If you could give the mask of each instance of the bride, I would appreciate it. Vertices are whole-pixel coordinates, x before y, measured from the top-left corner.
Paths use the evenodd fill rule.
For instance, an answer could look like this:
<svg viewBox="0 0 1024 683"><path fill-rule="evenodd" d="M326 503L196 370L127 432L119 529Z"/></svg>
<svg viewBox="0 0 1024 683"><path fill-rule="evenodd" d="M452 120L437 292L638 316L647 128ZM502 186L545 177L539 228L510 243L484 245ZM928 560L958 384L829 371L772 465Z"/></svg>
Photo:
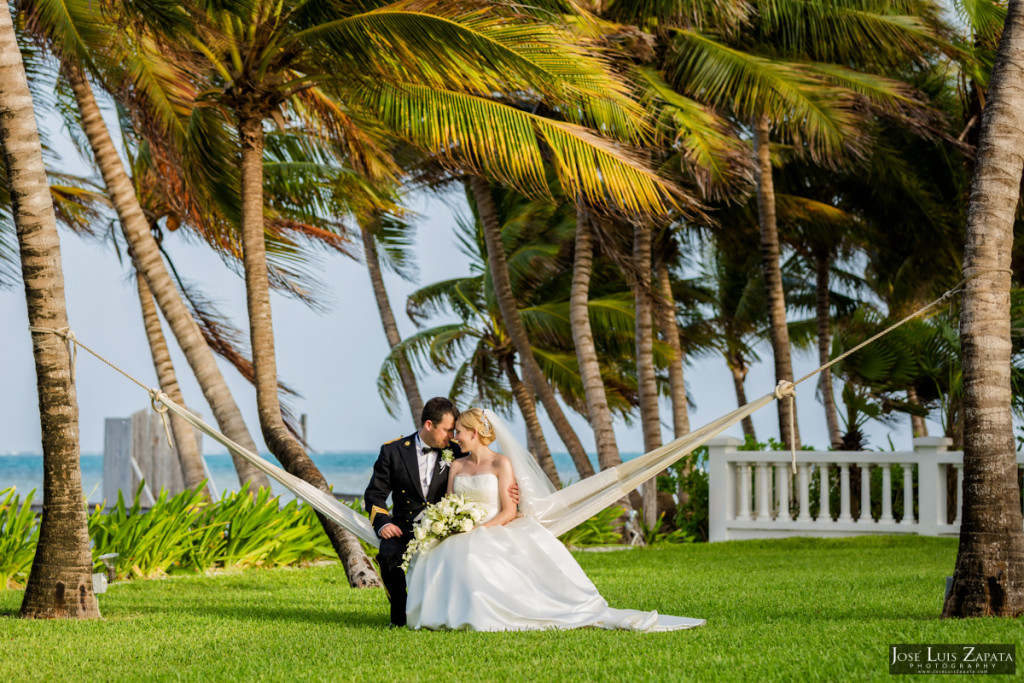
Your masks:
<svg viewBox="0 0 1024 683"><path fill-rule="evenodd" d="M447 492L460 494L485 508L488 516L470 532L450 536L434 548L415 557L408 573L407 624L412 629L467 629L481 631L526 630L553 628L565 629L589 626L647 631L677 630L705 624L705 620L610 608L564 545L531 515L554 490L530 454L517 443L503 422L492 411L475 408L463 412L456 422L456 439L467 456L453 461L449 468ZM517 517L516 505L508 493L511 483L518 482L524 516ZM504 454L493 451L489 445L497 440Z"/></svg>

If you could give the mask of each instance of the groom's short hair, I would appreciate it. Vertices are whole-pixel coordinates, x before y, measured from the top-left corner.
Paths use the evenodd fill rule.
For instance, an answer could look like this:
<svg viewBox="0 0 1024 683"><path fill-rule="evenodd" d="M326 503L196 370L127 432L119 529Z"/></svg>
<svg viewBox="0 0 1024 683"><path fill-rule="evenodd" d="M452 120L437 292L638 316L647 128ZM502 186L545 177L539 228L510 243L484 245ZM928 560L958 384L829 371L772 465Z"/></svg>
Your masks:
<svg viewBox="0 0 1024 683"><path fill-rule="evenodd" d="M426 402L422 411L420 423L422 427L428 420L435 424L440 423L445 415L450 414L456 419L458 419L459 411L453 402L445 397L434 397Z"/></svg>

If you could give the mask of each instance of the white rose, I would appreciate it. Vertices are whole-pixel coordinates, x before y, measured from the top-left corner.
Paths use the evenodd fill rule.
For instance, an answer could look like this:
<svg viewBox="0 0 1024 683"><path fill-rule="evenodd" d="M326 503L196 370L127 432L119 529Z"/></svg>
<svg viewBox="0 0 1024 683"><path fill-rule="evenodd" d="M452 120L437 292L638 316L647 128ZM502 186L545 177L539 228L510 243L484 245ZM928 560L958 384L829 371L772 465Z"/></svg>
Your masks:
<svg viewBox="0 0 1024 683"><path fill-rule="evenodd" d="M465 519L462 523L461 531L464 533L471 531L474 527L474 523L472 519Z"/></svg>
<svg viewBox="0 0 1024 683"><path fill-rule="evenodd" d="M442 522L438 521L439 522L434 522L431 526L431 531L436 534L442 534L445 530L445 526Z"/></svg>
<svg viewBox="0 0 1024 683"><path fill-rule="evenodd" d="M426 538L427 534L426 529L421 526L417 526L414 531L414 536L417 541L422 541Z"/></svg>

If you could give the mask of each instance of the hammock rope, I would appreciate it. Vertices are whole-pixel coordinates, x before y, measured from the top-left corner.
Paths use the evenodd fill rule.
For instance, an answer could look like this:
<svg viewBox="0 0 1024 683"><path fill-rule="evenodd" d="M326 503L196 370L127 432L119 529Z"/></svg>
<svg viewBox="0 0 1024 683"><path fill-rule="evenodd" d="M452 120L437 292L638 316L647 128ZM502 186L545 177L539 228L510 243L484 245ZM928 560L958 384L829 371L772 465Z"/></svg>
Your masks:
<svg viewBox="0 0 1024 683"><path fill-rule="evenodd" d="M1009 269L986 269L969 275L939 297L794 382L780 381L773 391L663 446L620 465L602 471L556 492L535 513L537 520L556 536L563 534L615 502L709 440L773 401L788 399L792 402L789 428L794 432L796 387L960 292L968 282L984 274L996 272L1013 274ZM154 410L161 415L168 441L173 446L167 415L173 413L247 461L324 515L372 546L379 546L379 539L366 518L323 491L234 442L184 407L177 404L158 388L151 388L77 339L70 327L56 328L29 326L31 333L58 335L68 345L72 384L76 375L76 347L80 347L149 393ZM791 443L791 468L796 471L796 446Z"/></svg>

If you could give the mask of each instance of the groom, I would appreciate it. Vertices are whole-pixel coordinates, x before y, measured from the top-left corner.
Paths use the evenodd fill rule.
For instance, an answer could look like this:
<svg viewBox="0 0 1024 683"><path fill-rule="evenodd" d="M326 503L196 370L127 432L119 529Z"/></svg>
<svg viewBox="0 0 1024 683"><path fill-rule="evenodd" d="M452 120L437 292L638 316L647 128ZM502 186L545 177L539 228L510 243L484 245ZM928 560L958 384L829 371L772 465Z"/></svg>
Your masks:
<svg viewBox="0 0 1024 683"><path fill-rule="evenodd" d="M382 446L364 497L372 526L381 540L377 558L382 579L391 604L391 626L406 626L406 588L405 575L401 568L404 553L412 537L414 523L427 504L438 502L445 494L447 487L447 467L450 460L464 455L452 439L458 414L456 406L446 397L434 397L424 405L419 430L414 434L388 442ZM393 500L393 511L389 514L386 503L389 493Z"/></svg>

